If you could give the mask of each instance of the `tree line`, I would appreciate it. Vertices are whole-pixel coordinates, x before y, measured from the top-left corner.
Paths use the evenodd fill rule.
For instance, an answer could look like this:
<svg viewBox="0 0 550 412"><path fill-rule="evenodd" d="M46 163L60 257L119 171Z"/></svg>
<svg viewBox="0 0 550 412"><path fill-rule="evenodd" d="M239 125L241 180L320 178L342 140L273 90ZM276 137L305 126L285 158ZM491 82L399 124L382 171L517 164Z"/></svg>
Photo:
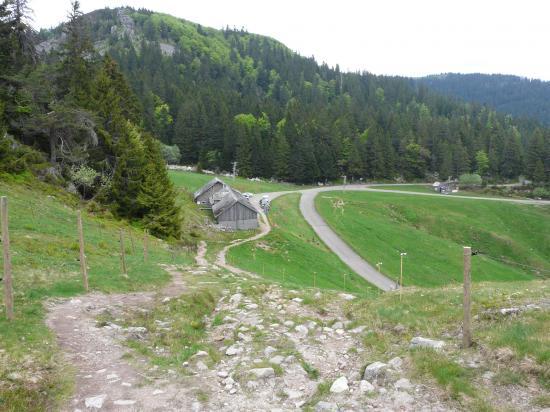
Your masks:
<svg viewBox="0 0 550 412"><path fill-rule="evenodd" d="M142 106L117 64L107 52L102 57L93 46L88 27L77 1L72 2L67 22L62 26L62 42L47 58L40 58L36 49L37 34L31 27L28 0L4 0L0 5L0 139L0 162L4 164L4 172L25 172L25 166L35 166L35 172L41 177L54 183L67 184L85 199L91 199L111 211L115 216L136 222L158 237L180 238L180 211L175 201L176 193L168 177L159 142L142 124ZM14 159L17 153L24 153L29 163L16 167ZM41 153L45 153L48 159L40 158Z"/></svg>
<svg viewBox="0 0 550 412"><path fill-rule="evenodd" d="M539 183L550 181L550 131L534 121L512 118L480 104L466 103L440 95L410 79L375 75L368 73L347 73L298 55L273 39L230 28L216 30L169 16L148 11L126 9L100 10L87 16L95 42L108 51L119 64L143 107L143 124L166 144L178 149L179 162L216 170L231 170L231 163L237 160L240 175L282 179L303 183L336 179L345 174L349 179L422 179L429 177L444 179L472 172L481 173L489 182L516 179L520 174ZM42 40L54 39L58 30L41 32Z"/></svg>

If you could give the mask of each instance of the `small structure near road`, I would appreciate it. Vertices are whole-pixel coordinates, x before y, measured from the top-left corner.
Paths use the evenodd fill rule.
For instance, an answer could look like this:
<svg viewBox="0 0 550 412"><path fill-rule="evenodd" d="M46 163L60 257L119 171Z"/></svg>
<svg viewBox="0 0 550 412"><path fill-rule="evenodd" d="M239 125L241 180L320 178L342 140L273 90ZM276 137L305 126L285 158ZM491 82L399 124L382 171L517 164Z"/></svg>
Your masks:
<svg viewBox="0 0 550 412"><path fill-rule="evenodd" d="M194 194L194 201L199 205L209 208L212 206L211 199L214 195L227 187L226 184L217 178L214 178L211 180L198 190Z"/></svg>
<svg viewBox="0 0 550 412"><path fill-rule="evenodd" d="M220 227L231 230L247 230L256 229L258 226L258 213L254 206L245 198L240 193L230 188L229 189L224 197L212 206L212 211Z"/></svg>
<svg viewBox="0 0 550 412"><path fill-rule="evenodd" d="M454 193L458 192L459 188L457 182L451 182L453 181L449 182L436 182L432 185L435 191L442 194L447 194Z"/></svg>
<svg viewBox="0 0 550 412"><path fill-rule="evenodd" d="M196 203L204 208L212 209L212 211L220 229L229 230L250 230L258 227L258 212L246 197L226 184L218 178L214 178L194 193L194 199Z"/></svg>

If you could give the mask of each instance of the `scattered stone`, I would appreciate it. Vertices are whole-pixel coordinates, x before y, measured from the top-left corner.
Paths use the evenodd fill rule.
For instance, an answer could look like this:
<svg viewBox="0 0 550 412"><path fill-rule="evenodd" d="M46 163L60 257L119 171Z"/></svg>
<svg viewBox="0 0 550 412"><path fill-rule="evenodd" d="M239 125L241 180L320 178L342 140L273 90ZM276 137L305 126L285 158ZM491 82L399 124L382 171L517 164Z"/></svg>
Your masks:
<svg viewBox="0 0 550 412"><path fill-rule="evenodd" d="M393 394L393 399L396 404L406 407L408 405L409 405L414 402L414 398L412 396L405 392L397 392Z"/></svg>
<svg viewBox="0 0 550 412"><path fill-rule="evenodd" d="M290 355L286 357L284 361L286 363L291 363L295 361L295 357L294 355Z"/></svg>
<svg viewBox="0 0 550 412"><path fill-rule="evenodd" d="M246 305L246 308L250 310L253 310L258 308L258 305L254 303L253 303Z"/></svg>
<svg viewBox="0 0 550 412"><path fill-rule="evenodd" d="M356 297L353 295L345 293L340 293L339 295L342 299L350 301L351 300L355 299Z"/></svg>
<svg viewBox="0 0 550 412"><path fill-rule="evenodd" d="M200 371L204 371L208 370L208 366L203 362L202 361L198 361L196 364L196 369Z"/></svg>
<svg viewBox="0 0 550 412"><path fill-rule="evenodd" d="M393 368L399 370L401 367L403 362L401 358L399 357L395 357L388 362L388 365Z"/></svg>
<svg viewBox="0 0 550 412"><path fill-rule="evenodd" d="M203 350L199 351L192 356L195 357L204 357L208 356L208 353L205 351L201 351Z"/></svg>
<svg viewBox="0 0 550 412"><path fill-rule="evenodd" d="M410 344L410 348L427 348L431 349L438 350L442 349L445 345L445 342L440 340L434 340L426 338L420 337L415 337L411 340Z"/></svg>
<svg viewBox="0 0 550 412"><path fill-rule="evenodd" d="M237 346L235 345L231 345L225 352L225 354L229 356L234 356L239 354L243 351L242 347Z"/></svg>
<svg viewBox="0 0 550 412"><path fill-rule="evenodd" d="M125 387L130 387L133 385L130 383L126 382L122 382L121 385Z"/></svg>
<svg viewBox="0 0 550 412"><path fill-rule="evenodd" d="M142 333L147 332L147 330L146 328L141 326L136 326L138 327L129 327L125 328L125 331L131 333Z"/></svg>
<svg viewBox="0 0 550 412"><path fill-rule="evenodd" d="M296 297L291 300L297 303L302 303L303 301L303 299Z"/></svg>
<svg viewBox="0 0 550 412"><path fill-rule="evenodd" d="M324 401L319 401L321 402L318 402L315 408L315 412L338 412L338 408L336 404Z"/></svg>
<svg viewBox="0 0 550 412"><path fill-rule="evenodd" d="M295 327L295 330L299 336L303 337L307 336L307 335L309 331L307 327L303 325L299 325Z"/></svg>
<svg viewBox="0 0 550 412"><path fill-rule="evenodd" d="M85 404L86 408L90 408L101 409L108 395L104 394L100 394L102 395L98 395L91 397L85 398Z"/></svg>
<svg viewBox="0 0 550 412"><path fill-rule="evenodd" d="M301 398L303 395L304 394L300 391L299 391L288 389L283 390L288 397L288 399L292 400Z"/></svg>
<svg viewBox="0 0 550 412"><path fill-rule="evenodd" d="M393 329L394 332L398 334L401 334L405 332L406 331L406 327L405 326L401 324L397 324Z"/></svg>
<svg viewBox="0 0 550 412"><path fill-rule="evenodd" d="M387 364L380 362L374 362L366 367L365 371L363 376L364 380L371 381L380 377L381 377L385 376L385 372L388 366Z"/></svg>
<svg viewBox="0 0 550 412"><path fill-rule="evenodd" d="M340 321L335 322L332 326L332 329L342 329L344 328L344 324Z"/></svg>
<svg viewBox="0 0 550 412"><path fill-rule="evenodd" d="M279 365L284 361L284 357L280 355L277 355L270 359L269 358L269 363L270 363L274 364Z"/></svg>
<svg viewBox="0 0 550 412"><path fill-rule="evenodd" d="M276 352L278 350L271 346L269 346L264 349L264 354L267 358L268 357L272 354Z"/></svg>
<svg viewBox="0 0 550 412"><path fill-rule="evenodd" d="M495 373L490 371L486 371L482 376L482 378L486 381L491 381L495 375Z"/></svg>
<svg viewBox="0 0 550 412"><path fill-rule="evenodd" d="M232 303L234 305L238 305L240 302L242 298L242 294L238 293L237 293L233 295L232 295L230 299L230 303Z"/></svg>
<svg viewBox="0 0 550 412"><path fill-rule="evenodd" d="M412 389L414 387L413 386L409 380L410 379L402 378L395 382L394 387L398 390L408 391Z"/></svg>
<svg viewBox="0 0 550 412"><path fill-rule="evenodd" d="M255 375L256 377L264 379L276 376L273 368L257 368L251 370L251 373Z"/></svg>
<svg viewBox="0 0 550 412"><path fill-rule="evenodd" d="M257 381L251 380L252 381L248 381L246 385L248 389L252 390L256 390L259 386L259 383Z"/></svg>
<svg viewBox="0 0 550 412"><path fill-rule="evenodd" d="M359 389L361 393L368 393L373 392L375 391L375 387L369 382L365 380L361 380L359 385Z"/></svg>
<svg viewBox="0 0 550 412"><path fill-rule="evenodd" d="M509 361L514 357L514 353L513 350L507 347L501 347L503 348L498 348L495 353L495 357L498 361L505 362Z"/></svg>
<svg viewBox="0 0 550 412"><path fill-rule="evenodd" d="M352 332L350 333L357 334L362 333L366 328L366 326L362 325L364 326L360 326L355 328L349 331Z"/></svg>
<svg viewBox="0 0 550 412"><path fill-rule="evenodd" d="M114 405L121 406L130 406L135 404L137 402L134 400L116 400L115 402L114 400Z"/></svg>
<svg viewBox="0 0 550 412"><path fill-rule="evenodd" d="M166 303L170 302L171 298L169 297L165 297L162 301L162 303Z"/></svg>
<svg viewBox="0 0 550 412"><path fill-rule="evenodd" d="M309 321L306 325L309 330L314 330L317 326L317 324L313 321Z"/></svg>
<svg viewBox="0 0 550 412"><path fill-rule="evenodd" d="M349 390L347 378L344 376L342 376L335 380L331 386L330 391L332 393L340 393L345 392Z"/></svg>
<svg viewBox="0 0 550 412"><path fill-rule="evenodd" d="M285 326L290 328L293 327L295 323L291 320L287 320L283 323L284 325Z"/></svg>
<svg viewBox="0 0 550 412"><path fill-rule="evenodd" d="M118 375L116 374L111 374L107 375L106 379L110 380L113 379L118 379Z"/></svg>
<svg viewBox="0 0 550 412"><path fill-rule="evenodd" d="M22 379L22 375L20 373L16 372L12 372L7 375L7 378L12 381L17 381Z"/></svg>
<svg viewBox="0 0 550 412"><path fill-rule="evenodd" d="M227 378L229 375L227 371L218 371L217 374L218 377L223 378Z"/></svg>

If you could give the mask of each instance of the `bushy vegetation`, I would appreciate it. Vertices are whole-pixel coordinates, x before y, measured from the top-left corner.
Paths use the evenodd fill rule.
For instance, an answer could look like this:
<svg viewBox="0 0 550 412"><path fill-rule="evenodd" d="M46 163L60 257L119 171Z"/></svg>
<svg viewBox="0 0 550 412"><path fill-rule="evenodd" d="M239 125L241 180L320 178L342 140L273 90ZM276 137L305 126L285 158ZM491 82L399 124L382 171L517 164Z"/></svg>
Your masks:
<svg viewBox="0 0 550 412"><path fill-rule="evenodd" d="M168 178L158 142L141 127L141 106L115 61L107 54L102 58L93 47L88 27L76 1L72 3L68 21L63 26L64 37L59 48L46 59L39 60L35 47L33 30L28 24L30 11L25 0L5 1L0 4L0 30L2 37L0 52L2 63L0 67L0 134L2 138L0 150L0 170L13 173L34 169L37 163L45 163L37 150L47 154L50 163L46 177L58 183L70 182L85 200L92 198L108 207L117 217L139 221L155 235L166 238L179 238L181 222L175 200L175 192ZM10 142L4 136L6 130L17 142Z"/></svg>
<svg viewBox="0 0 550 412"><path fill-rule="evenodd" d="M473 281L527 279L536 276L548 276L550 269L548 259L550 255L549 218L550 208L544 206L520 205L499 202L442 197L438 198L431 197L367 192L325 192L316 197L316 206L329 225L364 258L373 264L382 261L382 272L397 280L400 272L400 252L408 252L404 262L404 285L434 286L462 280L462 246L470 246L480 254L473 258ZM343 200L343 206L339 205L339 199Z"/></svg>
<svg viewBox="0 0 550 412"><path fill-rule="evenodd" d="M459 178L459 182L460 186L468 188L479 186L481 186L482 182L482 177L478 174L461 174Z"/></svg>

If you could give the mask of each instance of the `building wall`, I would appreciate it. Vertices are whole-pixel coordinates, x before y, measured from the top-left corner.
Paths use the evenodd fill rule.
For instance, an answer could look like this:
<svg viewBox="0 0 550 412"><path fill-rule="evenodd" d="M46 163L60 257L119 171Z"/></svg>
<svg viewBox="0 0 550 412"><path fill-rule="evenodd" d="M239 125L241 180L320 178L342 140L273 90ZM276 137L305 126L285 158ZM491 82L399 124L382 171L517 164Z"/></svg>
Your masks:
<svg viewBox="0 0 550 412"><path fill-rule="evenodd" d="M223 226L233 229L248 230L257 228L258 226L257 212L255 212L244 206L239 203L237 203L222 213L218 218L218 223Z"/></svg>
<svg viewBox="0 0 550 412"><path fill-rule="evenodd" d="M210 188L209 189L198 196L195 201L204 204L210 205L210 203L209 199L213 194L218 192L223 188L223 184L221 183L216 183Z"/></svg>

